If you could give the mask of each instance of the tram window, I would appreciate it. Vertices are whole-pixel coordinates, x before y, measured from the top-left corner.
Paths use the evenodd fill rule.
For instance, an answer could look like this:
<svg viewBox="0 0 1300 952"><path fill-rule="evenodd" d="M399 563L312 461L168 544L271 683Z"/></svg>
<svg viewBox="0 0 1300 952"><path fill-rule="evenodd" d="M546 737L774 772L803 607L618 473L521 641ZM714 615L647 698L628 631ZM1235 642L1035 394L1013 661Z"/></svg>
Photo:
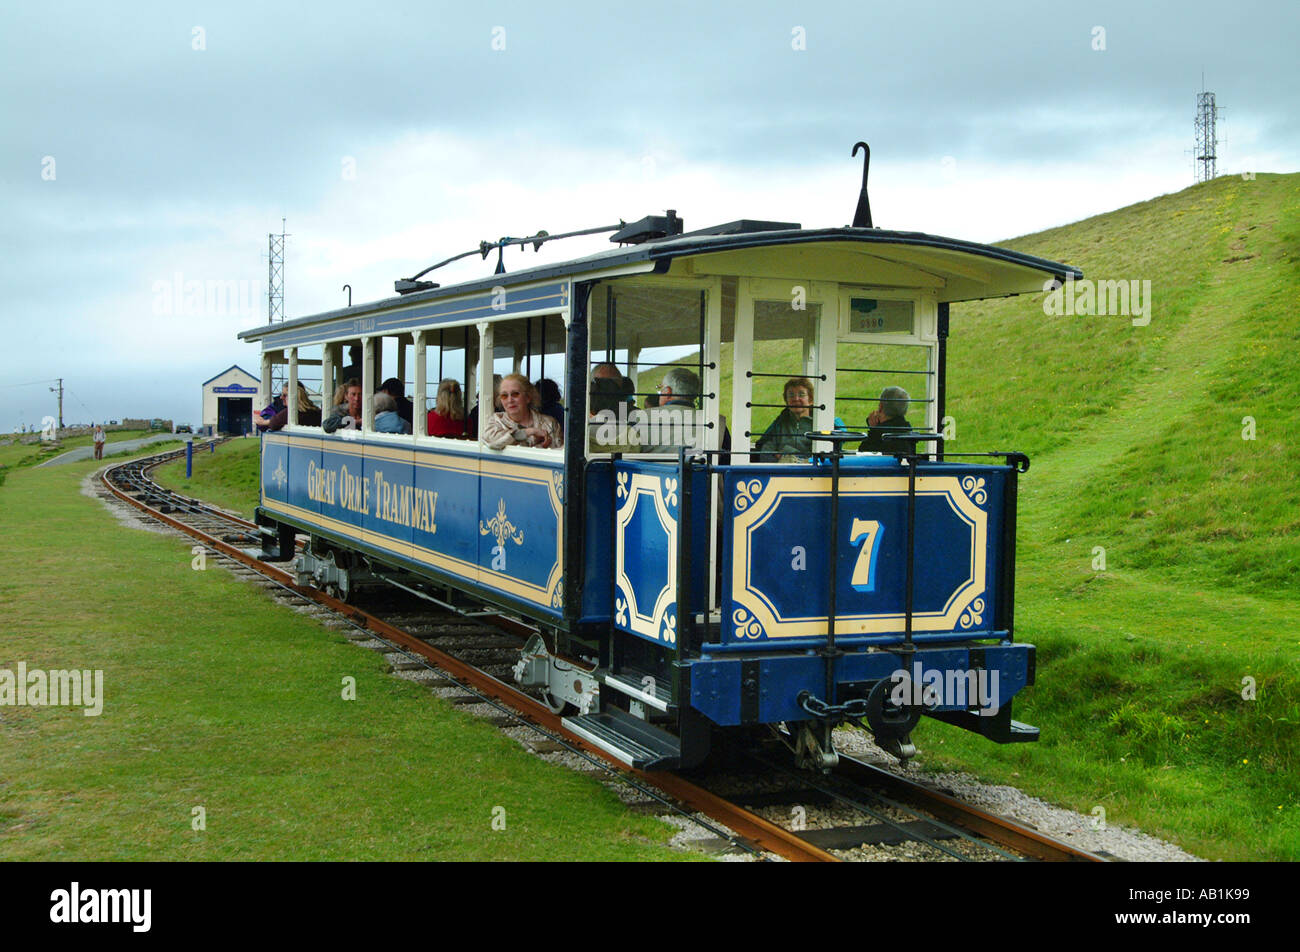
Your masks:
<svg viewBox="0 0 1300 952"><path fill-rule="evenodd" d="M924 345L904 344L876 344L841 341L837 347L837 379L836 412L849 430L868 431L870 415L877 410L881 394L887 387L901 387L908 395L906 422L913 429L927 429L933 425L931 421L935 390L933 370L930 365L930 349Z"/></svg>
<svg viewBox="0 0 1300 952"><path fill-rule="evenodd" d="M416 413L425 415L426 434L436 437L458 439L473 438L467 429L471 401L477 391L473 383L478 361L479 341L477 329L470 326L425 331L425 386L423 407L416 407Z"/></svg>
<svg viewBox="0 0 1300 952"><path fill-rule="evenodd" d="M834 397L823 384L816 367L816 331L821 320L822 304L809 301L797 310L789 300L756 299L754 305L751 398L751 426L748 436L756 454L755 460L775 461L806 457L812 453L812 444L799 431L810 427L802 421L814 419L817 412Z"/></svg>
<svg viewBox="0 0 1300 952"><path fill-rule="evenodd" d="M297 379L304 389L315 410L319 410L325 406L325 397L322 393L323 380L322 375L324 348L322 344L299 347L297 351ZM318 428L320 424L318 416L300 403L298 407L298 425Z"/></svg>
<svg viewBox="0 0 1300 952"><path fill-rule="evenodd" d="M562 317L558 314L547 314L499 321L492 323L492 343L491 366L494 377L502 378L510 374L521 374L539 390L540 404L536 409L554 419L560 431L564 436L565 418L563 384L566 374L567 334ZM471 435L475 435L473 427L478 425L478 404L482 402L486 412L497 412L495 393L481 402L476 391L473 403L476 411L471 411ZM549 398L542 393L549 391Z"/></svg>
<svg viewBox="0 0 1300 952"><path fill-rule="evenodd" d="M667 287L643 281L619 281L600 286L593 294L590 306L590 335L588 452L593 454L642 452L673 455L681 445L703 448L712 444L709 432L722 426L716 389L716 369L704 363L708 293L698 288Z"/></svg>

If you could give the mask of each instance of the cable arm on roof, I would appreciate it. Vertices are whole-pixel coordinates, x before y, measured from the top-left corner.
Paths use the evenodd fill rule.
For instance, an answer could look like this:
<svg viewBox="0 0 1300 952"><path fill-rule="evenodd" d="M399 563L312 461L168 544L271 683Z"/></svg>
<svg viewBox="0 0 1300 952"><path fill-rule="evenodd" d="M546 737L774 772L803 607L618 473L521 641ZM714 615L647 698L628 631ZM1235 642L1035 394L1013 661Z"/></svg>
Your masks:
<svg viewBox="0 0 1300 952"><path fill-rule="evenodd" d="M477 247L439 262L419 272L406 280L415 282L427 274L450 263L475 254L480 254L484 260L493 249L502 249L513 244L518 244L522 250L531 242L537 252L545 242L572 237L589 235L620 230L627 225L621 219L618 224L585 229L554 235L542 230L531 236L523 237L503 237L494 242L482 241Z"/></svg>

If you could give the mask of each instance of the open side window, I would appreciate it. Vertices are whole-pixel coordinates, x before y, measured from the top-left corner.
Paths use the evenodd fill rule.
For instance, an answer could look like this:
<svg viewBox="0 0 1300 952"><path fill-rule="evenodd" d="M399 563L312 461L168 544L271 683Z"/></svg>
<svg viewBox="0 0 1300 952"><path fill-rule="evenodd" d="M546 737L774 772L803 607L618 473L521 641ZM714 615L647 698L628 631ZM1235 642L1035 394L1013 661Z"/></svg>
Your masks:
<svg viewBox="0 0 1300 952"><path fill-rule="evenodd" d="M562 439L567 438L566 404L563 388L566 372L567 332L562 315L554 313L508 318L479 325L480 334L478 366L471 374L476 385L468 422L470 434L483 441L491 416L502 409L497 396L502 379L514 373L526 379L535 395L532 409L553 419Z"/></svg>
<svg viewBox="0 0 1300 952"><path fill-rule="evenodd" d="M587 441L588 455L597 456L613 453L675 456L681 446L715 450L722 446L725 421L720 414L718 349L720 340L721 295L719 282L670 282L662 280L628 279L600 285L593 291L590 308Z"/></svg>

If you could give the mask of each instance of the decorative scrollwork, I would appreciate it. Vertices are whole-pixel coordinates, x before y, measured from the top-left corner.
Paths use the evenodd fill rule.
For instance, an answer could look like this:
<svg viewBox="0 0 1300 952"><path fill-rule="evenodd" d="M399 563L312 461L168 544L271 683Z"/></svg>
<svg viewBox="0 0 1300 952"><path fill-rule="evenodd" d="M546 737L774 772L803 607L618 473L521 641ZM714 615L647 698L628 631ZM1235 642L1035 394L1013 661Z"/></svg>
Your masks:
<svg viewBox="0 0 1300 952"><path fill-rule="evenodd" d="M283 460L279 460L275 469L271 475L273 481L280 490L283 490L287 482L287 474L284 469Z"/></svg>
<svg viewBox="0 0 1300 952"><path fill-rule="evenodd" d="M985 601L981 598L977 598L961 616L959 619L959 627L966 628L981 624L983 619L982 615L985 609Z"/></svg>
<svg viewBox="0 0 1300 952"><path fill-rule="evenodd" d="M617 494L620 499L625 498L628 494L628 483L630 474L624 470L617 473Z"/></svg>
<svg viewBox="0 0 1300 952"><path fill-rule="evenodd" d="M985 484L985 478L969 475L964 477L961 482L962 488L972 500L978 505L983 505L987 500L987 493L984 488Z"/></svg>
<svg viewBox="0 0 1300 952"><path fill-rule="evenodd" d="M665 502L669 505L677 505L677 494L678 480L673 477L669 477L664 480L664 496Z"/></svg>
<svg viewBox="0 0 1300 952"><path fill-rule="evenodd" d="M748 481L742 480L737 483L735 503L735 507L738 512L742 512L755 502L756 498L761 492L764 485L762 481L757 479L753 479Z"/></svg>
<svg viewBox="0 0 1300 952"><path fill-rule="evenodd" d="M664 628L661 636L663 641L670 644L675 644L676 638L676 619L674 614L668 612L664 619Z"/></svg>
<svg viewBox="0 0 1300 952"><path fill-rule="evenodd" d="M554 609L562 609L563 605L563 591L562 586L557 584L557 585L551 597L551 607Z"/></svg>
<svg viewBox="0 0 1300 952"><path fill-rule="evenodd" d="M627 603L621 596L616 599L616 624L627 627L628 622Z"/></svg>
<svg viewBox="0 0 1300 952"><path fill-rule="evenodd" d="M559 470L552 470L550 474L553 487L562 506L564 502L564 480L563 471Z"/></svg>
<svg viewBox="0 0 1300 952"><path fill-rule="evenodd" d="M509 539L518 545L522 545L524 536L522 531L512 524L507 517L504 501L501 497L496 515L485 524L480 520L480 535L494 535L498 546L504 546L504 542Z"/></svg>
<svg viewBox="0 0 1300 952"><path fill-rule="evenodd" d="M742 637L757 639L765 636L765 631L761 623L743 607L736 607L733 612L732 621L736 629L736 633Z"/></svg>

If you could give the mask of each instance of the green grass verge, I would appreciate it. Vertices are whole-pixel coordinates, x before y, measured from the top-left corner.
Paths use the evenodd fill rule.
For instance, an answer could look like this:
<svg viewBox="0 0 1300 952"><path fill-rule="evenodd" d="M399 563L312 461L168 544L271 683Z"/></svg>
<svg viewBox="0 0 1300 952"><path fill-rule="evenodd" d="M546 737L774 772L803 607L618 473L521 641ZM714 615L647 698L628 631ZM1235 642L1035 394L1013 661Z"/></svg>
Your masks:
<svg viewBox="0 0 1300 952"><path fill-rule="evenodd" d="M217 566L195 572L188 542L120 526L98 501L79 494L79 481L97 465L90 462L12 472L0 497L0 607L6 619L0 642L0 668L99 669L104 672L105 709L98 718L60 707L0 707L0 860L551 859L655 860L688 858L663 846L671 830L653 818L630 815L600 783L535 759L487 724L460 713L419 686L384 674L384 660L249 588ZM341 699L344 677L356 678L356 701ZM192 829L195 807L206 810L206 830Z"/></svg>
<svg viewBox="0 0 1300 952"><path fill-rule="evenodd" d="M185 479L185 461L183 457L162 465L155 470L154 478L159 484L180 493L201 498L208 502L251 519L259 500L259 460L260 440L255 438L239 438L217 445L214 451L196 448L193 456L192 477Z"/></svg>

